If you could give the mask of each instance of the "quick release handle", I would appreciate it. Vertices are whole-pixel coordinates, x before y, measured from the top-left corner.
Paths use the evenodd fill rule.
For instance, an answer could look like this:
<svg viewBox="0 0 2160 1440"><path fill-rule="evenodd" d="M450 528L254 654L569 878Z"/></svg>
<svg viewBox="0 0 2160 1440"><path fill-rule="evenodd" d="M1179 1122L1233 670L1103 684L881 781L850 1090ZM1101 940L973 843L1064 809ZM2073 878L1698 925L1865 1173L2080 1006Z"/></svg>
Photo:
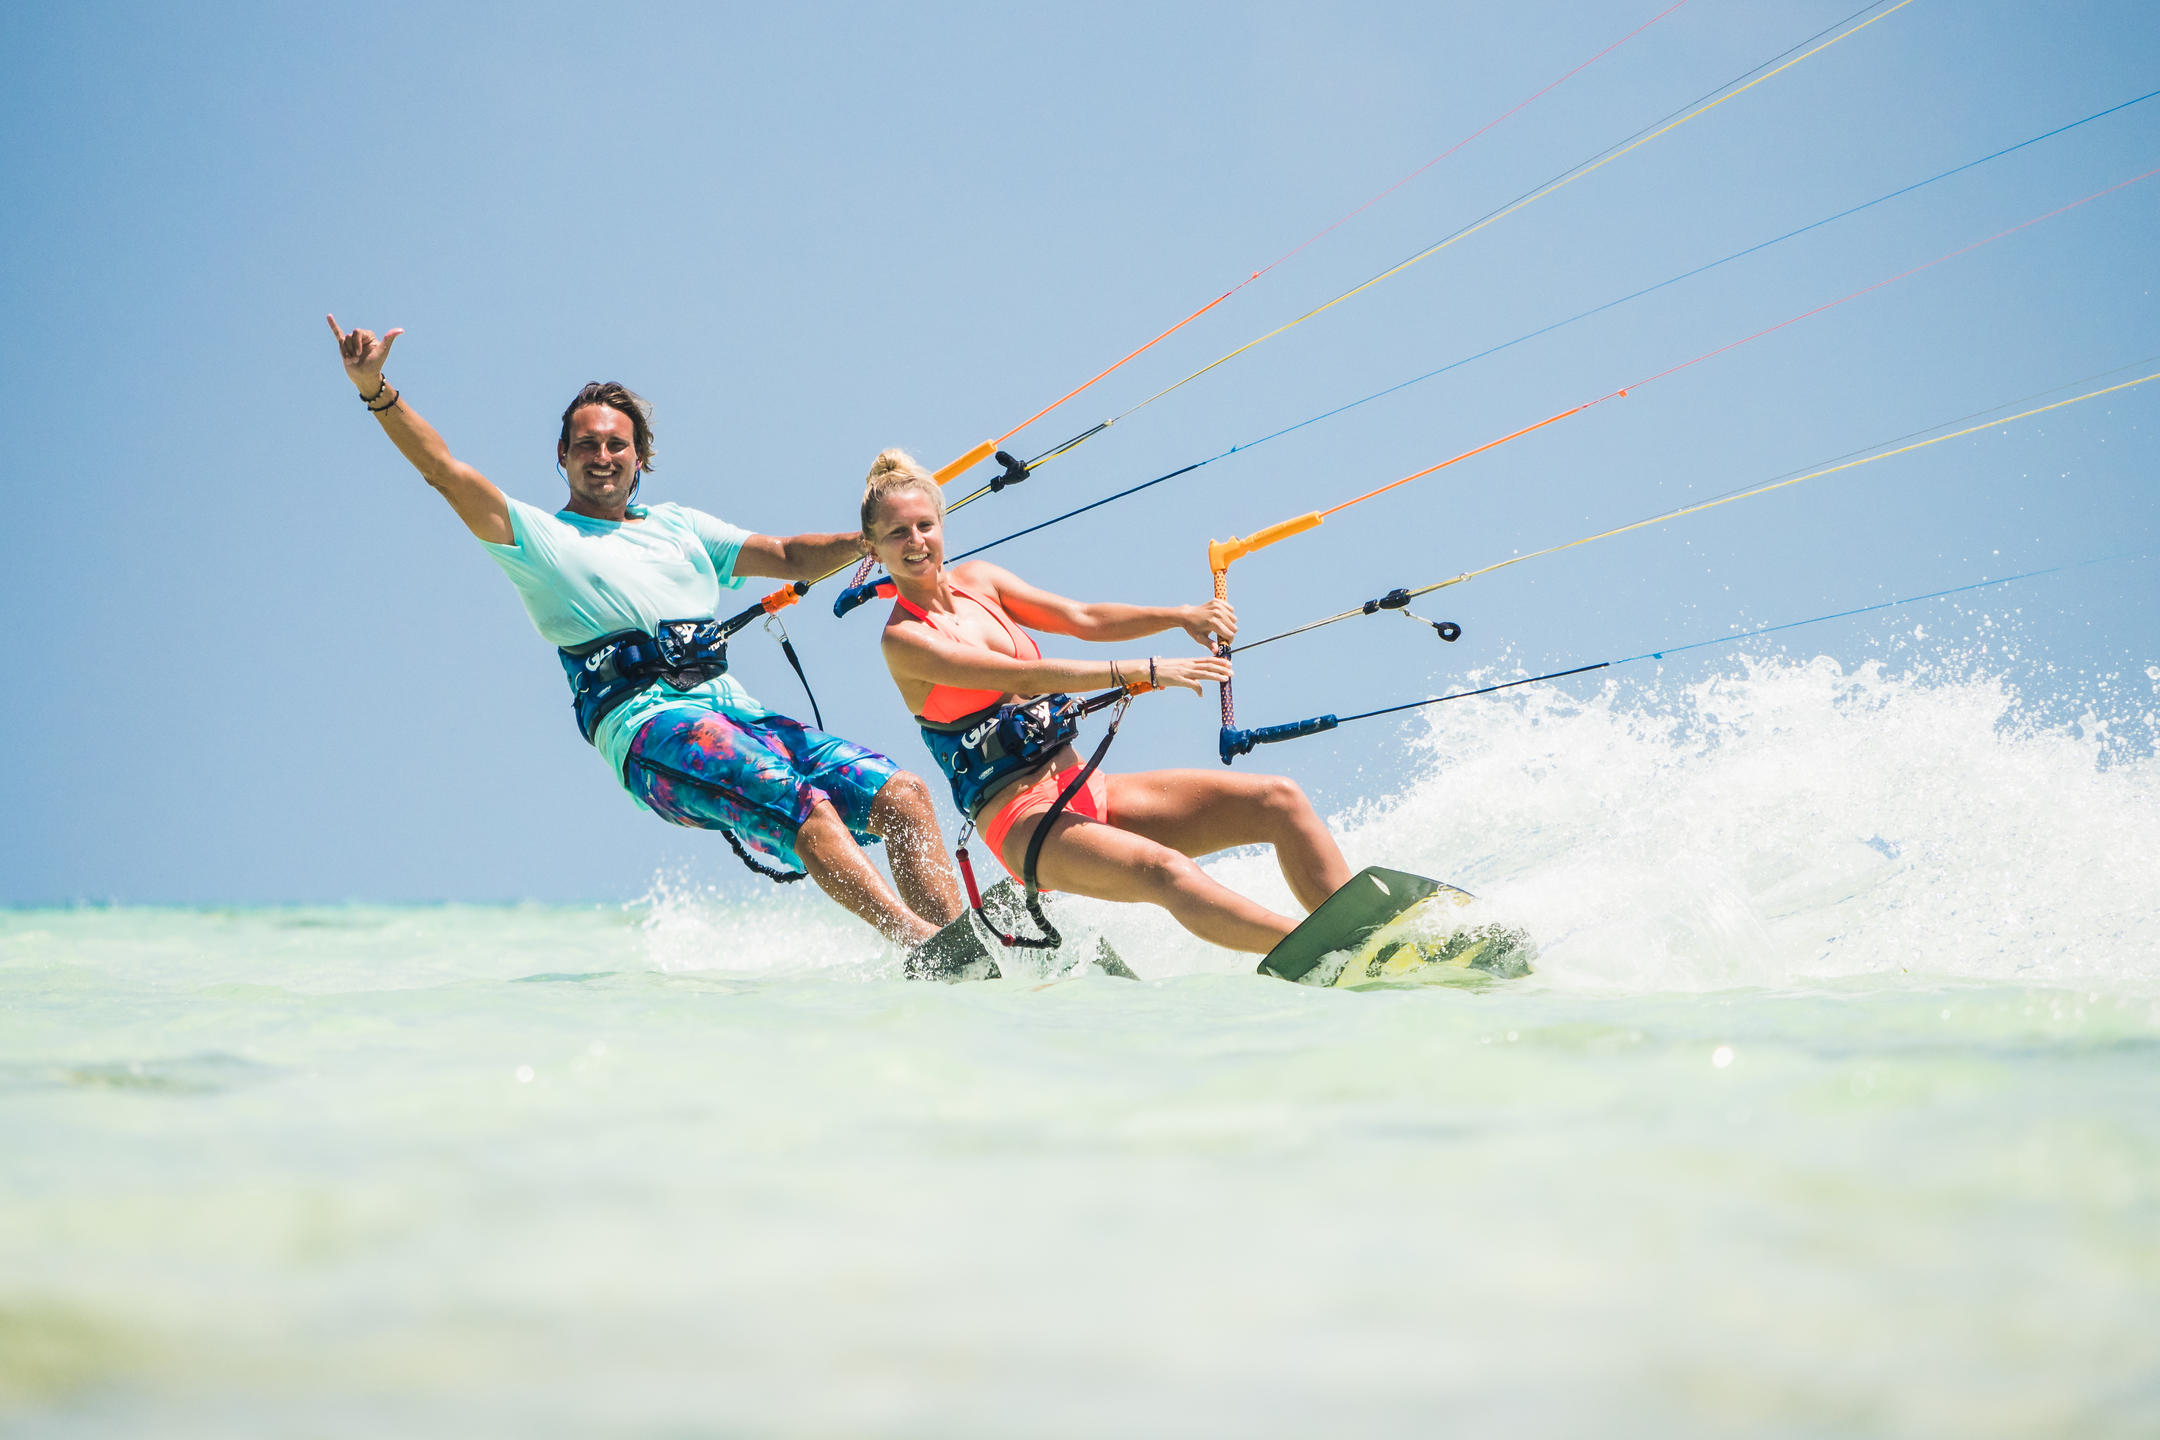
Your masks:
<svg viewBox="0 0 2160 1440"><path fill-rule="evenodd" d="M1249 753L1256 745L1275 743L1308 736L1337 728L1339 721L1335 714L1327 714L1298 721L1246 730L1224 725L1219 734L1219 754L1225 766L1231 764L1236 756Z"/></svg>
<svg viewBox="0 0 2160 1440"><path fill-rule="evenodd" d="M810 587L810 581L796 581L765 596L758 604L763 613L770 615L795 604Z"/></svg>

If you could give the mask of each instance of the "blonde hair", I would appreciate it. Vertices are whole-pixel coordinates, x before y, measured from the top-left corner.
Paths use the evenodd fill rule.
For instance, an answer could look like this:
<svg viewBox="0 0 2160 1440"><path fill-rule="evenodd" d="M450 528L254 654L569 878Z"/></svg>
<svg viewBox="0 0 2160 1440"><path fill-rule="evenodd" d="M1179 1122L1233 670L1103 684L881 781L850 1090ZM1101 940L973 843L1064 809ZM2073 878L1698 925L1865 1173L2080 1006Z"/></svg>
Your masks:
<svg viewBox="0 0 2160 1440"><path fill-rule="evenodd" d="M876 457L867 475L861 510L862 533L866 543L872 539L872 528L879 508L889 498L907 490L920 490L932 497L940 517L944 514L943 493L936 477L905 451L896 448L884 450Z"/></svg>

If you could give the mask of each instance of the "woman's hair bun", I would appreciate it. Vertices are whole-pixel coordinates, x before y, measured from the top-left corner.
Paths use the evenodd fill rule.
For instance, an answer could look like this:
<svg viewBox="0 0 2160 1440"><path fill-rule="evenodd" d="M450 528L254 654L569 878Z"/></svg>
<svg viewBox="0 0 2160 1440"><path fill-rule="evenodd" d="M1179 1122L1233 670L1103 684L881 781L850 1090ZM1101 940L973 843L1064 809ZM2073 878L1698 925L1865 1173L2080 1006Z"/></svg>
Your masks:
<svg viewBox="0 0 2160 1440"><path fill-rule="evenodd" d="M874 484L881 477L890 473L921 468L905 450L890 448L880 452L873 462L869 470L866 483Z"/></svg>
<svg viewBox="0 0 2160 1440"><path fill-rule="evenodd" d="M866 476L861 514L863 535L868 539L879 507L886 498L905 490L919 490L934 498L941 516L943 512L942 490L936 477L904 450L891 448L879 452Z"/></svg>

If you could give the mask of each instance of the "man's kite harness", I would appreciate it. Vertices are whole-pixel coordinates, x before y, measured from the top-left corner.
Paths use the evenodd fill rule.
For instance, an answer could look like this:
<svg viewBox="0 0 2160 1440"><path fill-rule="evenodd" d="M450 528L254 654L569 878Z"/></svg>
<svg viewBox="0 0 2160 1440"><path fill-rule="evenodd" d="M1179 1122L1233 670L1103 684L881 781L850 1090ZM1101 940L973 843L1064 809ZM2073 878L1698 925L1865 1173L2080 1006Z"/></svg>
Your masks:
<svg viewBox="0 0 2160 1440"><path fill-rule="evenodd" d="M821 713L798 656L776 613L808 590L808 583L797 581L724 620L708 618L661 621L652 633L628 629L578 646L560 647L557 653L572 691L574 713L582 736L591 744L606 715L656 683L684 693L727 673L727 641L761 617L806 690L818 728L823 729ZM772 868L756 861L731 831L721 831L746 867L781 884L801 880L805 872ZM711 782L640 756L637 763L678 782L705 788Z"/></svg>

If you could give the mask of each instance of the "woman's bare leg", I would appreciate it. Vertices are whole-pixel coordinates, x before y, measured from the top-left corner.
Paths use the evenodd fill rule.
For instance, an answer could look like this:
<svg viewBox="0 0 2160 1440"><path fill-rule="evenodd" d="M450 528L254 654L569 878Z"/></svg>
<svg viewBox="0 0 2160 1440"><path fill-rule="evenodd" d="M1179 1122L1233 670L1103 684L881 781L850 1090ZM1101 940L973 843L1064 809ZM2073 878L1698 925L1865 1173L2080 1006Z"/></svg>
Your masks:
<svg viewBox="0 0 2160 1440"><path fill-rule="evenodd" d="M1234 950L1263 955L1294 928L1295 922L1225 888L1201 871L1190 858L1143 835L1069 814L1060 816L1038 859L1037 878L1042 887L1113 901L1154 903L1169 911L1183 927L1203 940ZM1042 820L1033 816L1014 824L1000 853L1011 870L1020 871L1030 838Z"/></svg>
<svg viewBox="0 0 2160 1440"><path fill-rule="evenodd" d="M1300 904L1309 912L1352 877L1339 848L1298 785L1287 777L1190 769L1107 776L1110 825L1134 832L1188 856L1197 857L1246 844L1271 844L1284 877Z"/></svg>

